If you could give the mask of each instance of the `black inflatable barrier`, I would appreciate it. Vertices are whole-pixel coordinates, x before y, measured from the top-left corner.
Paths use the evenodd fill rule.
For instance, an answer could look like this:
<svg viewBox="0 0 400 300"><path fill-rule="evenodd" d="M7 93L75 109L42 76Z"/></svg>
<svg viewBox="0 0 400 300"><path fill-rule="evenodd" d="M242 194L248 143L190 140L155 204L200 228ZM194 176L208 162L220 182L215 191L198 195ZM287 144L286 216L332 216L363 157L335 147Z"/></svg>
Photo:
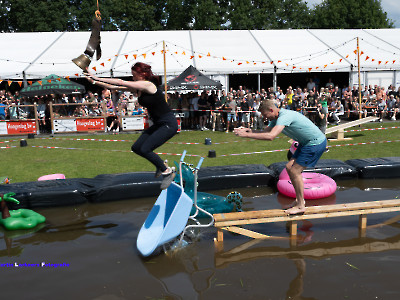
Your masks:
<svg viewBox="0 0 400 300"><path fill-rule="evenodd" d="M0 186L0 193L16 192L15 198L19 200L21 204L8 203L10 209L26 208L53 207L79 204L87 202L100 202L124 200L147 197L155 197L159 196L161 178L154 178L154 172L137 172L133 173L99 175L93 178L79 178L6 184ZM275 185L276 181L287 162L272 163L269 167L259 164L206 167L199 170L199 191L203 191ZM357 159L344 162L337 160L320 160L314 168L306 169L306 172L315 172L322 173L336 179L372 178L389 178L400 177L400 157L388 157L386 158Z"/></svg>
<svg viewBox="0 0 400 300"><path fill-rule="evenodd" d="M198 173L199 191L214 190L237 188L252 187L269 185L274 179L274 172L262 164L250 164L248 165L241 165L219 166L201 168Z"/></svg>
<svg viewBox="0 0 400 300"><path fill-rule="evenodd" d="M11 192L17 193L15 197L21 204L7 203L10 209L28 208L31 209L41 207L53 207L79 204L87 202L87 197L95 186L93 179L77 178L73 178L75 179L61 180L39 181L35 182L13 183L0 186L0 193L5 194Z"/></svg>
<svg viewBox="0 0 400 300"><path fill-rule="evenodd" d="M400 157L384 157L382 158L375 158L355 159L347 160L345 163L354 167L357 171L359 178L371 179L376 178L387 178L400 177Z"/></svg>
<svg viewBox="0 0 400 300"><path fill-rule="evenodd" d="M87 199L91 202L101 202L114 201L137 198L158 196L160 192L161 177L155 178L154 172L135 172L133 173L111 174L104 174L94 177L96 184L96 188Z"/></svg>
<svg viewBox="0 0 400 300"><path fill-rule="evenodd" d="M323 174L328 176L334 179L348 179L357 177L357 172L356 168L343 162L343 161L331 159L322 159L318 161L315 167L308 168L303 172L315 172ZM287 162L279 162L277 163L271 164L268 168L274 171L275 177L277 180L280 173L286 167Z"/></svg>

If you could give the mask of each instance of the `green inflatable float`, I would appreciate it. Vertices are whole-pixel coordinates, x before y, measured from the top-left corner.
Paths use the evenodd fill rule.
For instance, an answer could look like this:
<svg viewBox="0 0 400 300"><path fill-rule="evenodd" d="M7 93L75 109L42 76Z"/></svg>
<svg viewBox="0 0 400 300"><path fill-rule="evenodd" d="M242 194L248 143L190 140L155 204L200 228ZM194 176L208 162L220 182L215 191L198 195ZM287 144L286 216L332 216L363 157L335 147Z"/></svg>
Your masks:
<svg viewBox="0 0 400 300"><path fill-rule="evenodd" d="M5 229L10 230L21 230L30 229L36 227L37 225L45 222L45 217L31 210L27 209L23 209L13 210L9 211L6 202L13 202L19 205L19 201L13 197L16 193L8 193L4 195L0 194L1 202L1 208L2 218L0 219L0 223Z"/></svg>

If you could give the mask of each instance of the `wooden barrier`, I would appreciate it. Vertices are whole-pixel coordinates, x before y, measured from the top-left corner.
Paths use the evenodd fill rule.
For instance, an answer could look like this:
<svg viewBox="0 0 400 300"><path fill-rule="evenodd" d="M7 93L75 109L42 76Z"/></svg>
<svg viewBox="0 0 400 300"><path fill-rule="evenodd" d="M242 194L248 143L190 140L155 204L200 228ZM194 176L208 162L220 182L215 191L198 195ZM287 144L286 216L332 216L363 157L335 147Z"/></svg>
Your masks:
<svg viewBox="0 0 400 300"><path fill-rule="evenodd" d="M349 140L353 138L345 138L344 135L344 129L360 125L366 123L370 122L375 121L380 118L372 116L353 121L342 124L337 126L331 127L327 129L326 130L325 134L328 134L333 133L335 136L334 140L333 138L332 140L340 141L345 140Z"/></svg>
<svg viewBox="0 0 400 300"><path fill-rule="evenodd" d="M303 220L359 215L359 227L360 235L364 237L367 226L367 214L390 212L400 211L400 199L394 199L388 200L365 202L307 207L305 213L301 215L288 215L281 209L241 212L214 214L215 223L214 225L217 229L217 235L216 242L222 242L224 230L250 237L256 239L260 239L277 238L249 230L241 227L236 227L239 225L245 225L278 222L289 222L289 231L292 244L296 242L297 228L297 222Z"/></svg>

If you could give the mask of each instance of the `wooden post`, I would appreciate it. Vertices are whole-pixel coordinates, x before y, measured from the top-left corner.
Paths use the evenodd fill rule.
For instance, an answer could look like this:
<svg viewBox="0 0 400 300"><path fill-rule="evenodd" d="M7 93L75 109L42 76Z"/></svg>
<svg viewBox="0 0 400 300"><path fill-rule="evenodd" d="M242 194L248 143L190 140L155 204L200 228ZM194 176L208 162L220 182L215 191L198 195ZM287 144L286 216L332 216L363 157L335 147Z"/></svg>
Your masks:
<svg viewBox="0 0 400 300"><path fill-rule="evenodd" d="M52 101L49 102L50 116L51 130L51 134L54 134L54 122L53 109L53 105Z"/></svg>
<svg viewBox="0 0 400 300"><path fill-rule="evenodd" d="M163 51L164 67L164 82L165 98L166 103L167 101L167 85L166 68L166 53L165 46L165 42L163 39Z"/></svg>
<svg viewBox="0 0 400 300"><path fill-rule="evenodd" d="M296 236L297 236L297 221L289 221L289 232L291 237Z"/></svg>
<svg viewBox="0 0 400 300"><path fill-rule="evenodd" d="M217 241L219 242L223 242L223 230L219 228L217 230Z"/></svg>
<svg viewBox="0 0 400 300"><path fill-rule="evenodd" d="M39 126L38 116L37 109L37 105L38 104L34 103L34 112L35 122L36 130L36 134L39 134L40 133Z"/></svg>
<svg viewBox="0 0 400 300"><path fill-rule="evenodd" d="M367 215L363 214L362 214L360 215L359 216L359 231L360 237L365 237L366 233L367 221Z"/></svg>
<svg viewBox="0 0 400 300"><path fill-rule="evenodd" d="M362 117L361 102L361 88L360 71L360 56L359 41L359 37L357 37L357 46L358 64L358 81L359 105L359 119L363 118Z"/></svg>

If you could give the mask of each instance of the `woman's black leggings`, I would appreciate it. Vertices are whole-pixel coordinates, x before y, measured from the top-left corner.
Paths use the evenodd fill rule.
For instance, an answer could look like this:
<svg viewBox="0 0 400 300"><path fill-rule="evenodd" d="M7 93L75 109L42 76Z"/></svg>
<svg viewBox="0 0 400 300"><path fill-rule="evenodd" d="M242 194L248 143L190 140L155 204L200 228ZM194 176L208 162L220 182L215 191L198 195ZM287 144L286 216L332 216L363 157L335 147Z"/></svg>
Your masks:
<svg viewBox="0 0 400 300"><path fill-rule="evenodd" d="M178 129L178 126L176 118L173 113L168 113L155 122L151 127L144 131L135 143L131 147L132 151L148 160L163 172L163 171L167 170L163 160L155 153L153 151L175 135Z"/></svg>

